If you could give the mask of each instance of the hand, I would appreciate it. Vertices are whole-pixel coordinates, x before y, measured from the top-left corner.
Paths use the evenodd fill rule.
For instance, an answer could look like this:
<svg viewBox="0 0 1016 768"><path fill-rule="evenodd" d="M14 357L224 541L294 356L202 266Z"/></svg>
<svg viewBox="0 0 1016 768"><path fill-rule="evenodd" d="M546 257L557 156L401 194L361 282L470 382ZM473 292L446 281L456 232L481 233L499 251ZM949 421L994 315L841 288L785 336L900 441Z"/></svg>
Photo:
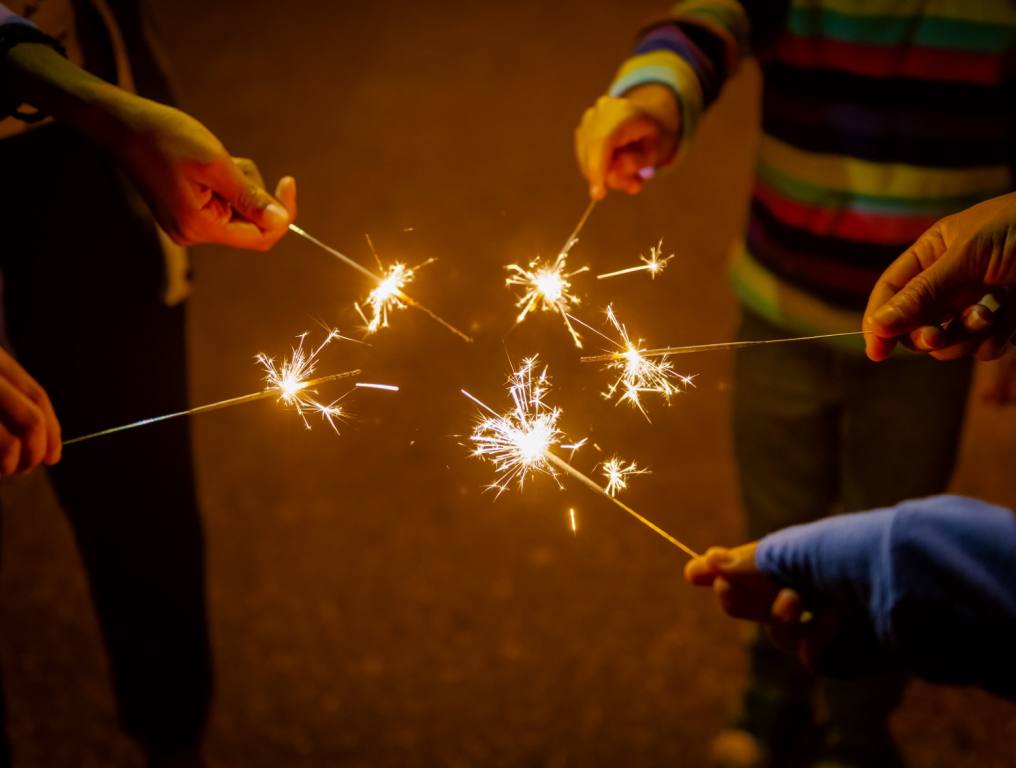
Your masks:
<svg viewBox="0 0 1016 768"><path fill-rule="evenodd" d="M809 669L815 669L822 653L836 635L841 622L834 612L826 612L816 620L805 610L801 596L795 590L779 585L758 569L755 558L756 542L730 549L711 547L705 555L689 562L685 569L685 579L695 586L712 586L725 613L733 618L750 620L762 624L776 647L799 658Z"/></svg>
<svg viewBox="0 0 1016 768"><path fill-rule="evenodd" d="M1016 192L987 201L937 222L883 273L869 299L864 321L868 357L877 361L886 359L900 340L939 359L952 359L971 354L982 360L996 359L1009 350L1016 327Z"/></svg>
<svg viewBox="0 0 1016 768"><path fill-rule="evenodd" d="M0 477L6 477L33 469L40 463L51 465L57 463L61 456L61 429L46 392L17 362L9 353L0 348Z"/></svg>
<svg viewBox="0 0 1016 768"><path fill-rule="evenodd" d="M609 188L637 194L656 169L669 163L675 155L680 129L680 115L676 98L668 87L657 84L647 84L633 89L620 98L604 96L585 112L575 134L575 150L580 169L588 181L592 199L603 199Z"/></svg>
<svg viewBox="0 0 1016 768"><path fill-rule="evenodd" d="M181 111L137 97L128 96L118 100L114 113L122 129L113 133L119 137L108 146L135 184L164 231L179 245L214 243L255 250L268 250L286 233L296 214L296 186L293 177L283 177L276 189L276 199L269 195L255 164L249 160L231 157L219 140L199 122Z"/></svg>

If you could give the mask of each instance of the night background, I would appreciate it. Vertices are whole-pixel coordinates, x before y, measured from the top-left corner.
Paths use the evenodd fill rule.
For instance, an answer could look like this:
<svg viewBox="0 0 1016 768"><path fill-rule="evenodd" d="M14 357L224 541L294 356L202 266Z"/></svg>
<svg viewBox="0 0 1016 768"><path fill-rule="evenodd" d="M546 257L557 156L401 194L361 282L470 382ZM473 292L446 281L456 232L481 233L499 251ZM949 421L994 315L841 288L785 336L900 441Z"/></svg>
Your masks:
<svg viewBox="0 0 1016 768"><path fill-rule="evenodd" d="M509 334L516 312L502 265L556 252L586 205L587 193L573 158L572 133L583 110L603 91L639 28L666 5L649 0L602 3L209 2L155 1L180 105L208 125L234 155L254 158L269 183L286 173L298 178L299 225L366 264L368 232L384 259L415 263L437 257L413 283L412 295L477 338L469 346L412 309L364 346L336 343L322 355L321 372L361 367L369 380L399 384L401 394L362 393L349 402L357 418L337 437L323 424L308 432L294 414L268 401L195 418L193 429L208 548L210 614L216 666L216 695L208 742L209 757L229 766L468 765L610 766L703 765L709 738L728 721L741 689L745 628L722 616L711 594L683 583L684 556L608 503L571 482L563 493L547 477L493 500L490 467L468 457L467 439L477 410L458 393L462 387L501 408L509 362L536 353L549 364L565 430L604 447L582 449L575 463L586 471L614 452L654 471L634 480L625 501L697 549L743 541L729 434L729 352L676 358L698 385L666 406L650 401L651 422L600 397L609 379L596 366L582 365L558 317L540 313ZM580 317L596 323L611 301L631 330L654 346L734 339L737 309L726 279L726 256L744 228L756 129L757 73L748 65L712 110L686 159L636 199L613 194L593 213L570 262L594 271L576 278ZM12 740L20 764L35 766L133 765L141 759L118 729L101 641L70 531L39 473L3 485L3 565L0 571L0 650ZM285 354L298 333L326 323L351 333L361 324L351 305L370 289L359 275L292 235L266 255L204 247L192 251L196 279L190 318L192 402L198 405L260 388L254 353ZM912 766L1011 766L1016 710L988 694L913 684L893 725ZM983 405L975 390L954 490L1011 507L1016 497L1016 413ZM598 282L593 274L631 265L661 238L675 258L655 282L644 274ZM578 533L569 529L568 508L577 510ZM68 463L88 444L66 449Z"/></svg>

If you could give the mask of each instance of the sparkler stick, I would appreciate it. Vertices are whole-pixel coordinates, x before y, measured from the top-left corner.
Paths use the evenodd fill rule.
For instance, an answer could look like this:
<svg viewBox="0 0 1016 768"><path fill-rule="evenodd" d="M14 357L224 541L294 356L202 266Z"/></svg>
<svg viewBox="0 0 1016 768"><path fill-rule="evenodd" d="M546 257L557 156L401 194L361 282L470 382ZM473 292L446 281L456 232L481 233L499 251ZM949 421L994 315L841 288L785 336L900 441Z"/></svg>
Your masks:
<svg viewBox="0 0 1016 768"><path fill-rule="evenodd" d="M606 279L642 271L648 271L653 279L664 270L668 262L674 258L673 254L665 258L661 259L662 251L662 238L656 246L651 247L649 259L640 256L640 260L645 263L640 265L607 273L597 275L598 280Z"/></svg>
<svg viewBox="0 0 1016 768"><path fill-rule="evenodd" d="M149 418L70 439L63 442L64 447L101 437L118 433L185 416L201 414L280 396L280 389L268 389L254 393L232 398L209 404L199 406L185 410ZM310 388L338 380L351 378L360 375L362 371L358 369L329 375L303 382L304 388Z"/></svg>
<svg viewBox="0 0 1016 768"><path fill-rule="evenodd" d="M720 350L733 350L765 345L801 342L866 335L869 331L855 331L797 337L760 340L752 340L660 348L639 351L643 357L657 357ZM580 357L581 362L608 362L617 360L622 357L624 353L608 353L597 355Z"/></svg>
<svg viewBox="0 0 1016 768"><path fill-rule="evenodd" d="M557 408L551 408L543 401L549 385L546 369L534 376L537 358L528 358L510 379L509 390L515 408L506 414L500 414L465 390L460 391L490 416L481 420L473 431L474 455L491 461L500 476L490 487L501 493L515 480L522 487L530 472L542 472L557 478L555 468L575 478L588 488L611 502L670 543L692 557L699 557L695 551L615 497L551 450L554 445L566 449L574 446L562 445L563 434L556 424L562 412Z"/></svg>
<svg viewBox="0 0 1016 768"><path fill-rule="evenodd" d="M473 338L460 330L406 293L402 288L412 277L414 271L400 264L393 265L387 272L382 268L380 276L339 251L324 243L295 224L290 224L290 230L372 280L377 286L368 298L368 304L384 313L380 318L374 330L387 325L387 310L397 305L399 301L422 312L451 332L467 342L472 342ZM372 322L368 320L368 331Z"/></svg>

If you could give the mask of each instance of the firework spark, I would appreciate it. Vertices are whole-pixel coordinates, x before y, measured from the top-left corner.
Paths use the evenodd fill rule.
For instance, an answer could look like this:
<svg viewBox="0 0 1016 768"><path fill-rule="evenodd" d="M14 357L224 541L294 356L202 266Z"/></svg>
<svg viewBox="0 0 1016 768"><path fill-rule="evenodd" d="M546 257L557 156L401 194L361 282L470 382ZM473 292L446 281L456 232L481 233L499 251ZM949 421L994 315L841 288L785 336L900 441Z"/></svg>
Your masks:
<svg viewBox="0 0 1016 768"><path fill-rule="evenodd" d="M261 352L255 358L263 368L267 385L266 391L277 393L279 401L294 408L303 421L307 429L311 429L308 414L318 414L338 434L338 425L348 416L339 404L346 394L328 403L321 402L314 398L317 393L311 380L317 366L319 355L331 342L345 338L336 330L330 330L321 344L311 351L305 350L306 332L297 337L298 341L289 358L277 363L275 359Z"/></svg>
<svg viewBox="0 0 1016 768"><path fill-rule="evenodd" d="M669 357L663 356L658 360L649 358L642 346L642 340L632 341L624 324L619 321L612 307L608 305L606 312L608 321L618 334L619 340L600 334L617 346L619 351L596 357L607 363L605 370L617 372L617 378L602 395L607 399L614 399L616 404L626 402L636 407L648 421L648 414L642 401L642 396L648 394L659 394L668 405L672 396L694 386L694 375L677 374Z"/></svg>
<svg viewBox="0 0 1016 768"><path fill-rule="evenodd" d="M370 320L358 304L354 305L367 325L368 334L388 326L389 312L409 306L416 308L457 336L467 342L472 342L473 338L463 332L440 316L405 293L403 289L413 278L415 271L435 260L431 259L412 268L407 268L404 264L396 263L386 269L381 263L368 235L367 239L379 267L379 274L374 273L356 261L319 240L294 224L290 224L290 230L372 280L377 285L364 302L371 314Z"/></svg>
<svg viewBox="0 0 1016 768"><path fill-rule="evenodd" d="M570 526L573 533L577 533L577 526L575 510L574 508L569 508Z"/></svg>
<svg viewBox="0 0 1016 768"><path fill-rule="evenodd" d="M636 266L607 273L597 275L597 279L601 280L642 271L648 271L652 280L664 270L668 262L674 258L674 254L661 259L662 253L662 238L657 246L651 247L649 259L640 255L640 260L643 264Z"/></svg>
<svg viewBox="0 0 1016 768"><path fill-rule="evenodd" d="M622 459L615 457L601 464L602 471L607 480L605 488L606 492L613 497L617 496L618 492L627 489L628 478L635 475L651 474L649 469L638 469L636 462L631 462L626 465Z"/></svg>
<svg viewBox="0 0 1016 768"><path fill-rule="evenodd" d="M483 406L492 415L484 416L475 427L471 437L474 447L473 455L490 460L499 476L489 487L500 495L515 481L521 489L530 473L545 473L556 479L558 475L548 461L547 454L551 447L559 445L573 450L578 446L562 446L565 438L557 423L561 413L560 409L547 407L543 398L549 387L547 368L537 371L538 357L524 359L521 367L512 373L508 385L513 407L507 414L500 415ZM483 405L467 393L463 393L479 404Z"/></svg>
<svg viewBox="0 0 1016 768"><path fill-rule="evenodd" d="M537 310L556 312L560 315L576 346L582 348L581 337L572 324L568 316L573 307L581 301L571 293L571 278L576 275L588 271L587 265L571 272L566 271L568 252L576 240L572 240L558 255L553 264L543 264L539 257L530 262L527 269L512 263L504 268L510 273L506 281L506 286L521 286L523 291L515 305L521 310L516 319L516 325L524 321L528 314Z"/></svg>
<svg viewBox="0 0 1016 768"><path fill-rule="evenodd" d="M576 446L563 444L564 434L558 425L562 410L547 404L545 397L549 389L549 377L546 367L536 373L537 357L525 359L519 370L512 373L507 387L514 407L505 414L500 414L466 391L461 392L482 409L483 414L472 433L473 455L492 463L499 477L489 486L499 496L514 482L522 489L529 474L542 473L551 476L561 486L558 471L568 474L611 502L666 540L692 557L698 556L695 551L612 495L605 489L552 451L556 447L568 450Z"/></svg>

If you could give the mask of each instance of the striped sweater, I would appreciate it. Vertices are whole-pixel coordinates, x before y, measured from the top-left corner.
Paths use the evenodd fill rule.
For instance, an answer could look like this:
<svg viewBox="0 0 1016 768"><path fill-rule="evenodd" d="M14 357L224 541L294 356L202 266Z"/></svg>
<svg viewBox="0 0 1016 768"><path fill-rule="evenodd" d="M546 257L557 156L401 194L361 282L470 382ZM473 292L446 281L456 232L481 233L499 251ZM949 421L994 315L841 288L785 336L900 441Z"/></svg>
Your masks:
<svg viewBox="0 0 1016 768"><path fill-rule="evenodd" d="M747 54L756 51L763 75L762 130L746 240L735 255L732 271L735 292L746 307L789 329L813 332L855 328L870 290L883 269L937 219L1014 188L1016 148L1016 0L689 0L676 4L668 19L643 31L634 54L621 68L609 91L616 97L645 82L664 84L676 93L683 119L682 148L695 132L700 117Z"/></svg>

